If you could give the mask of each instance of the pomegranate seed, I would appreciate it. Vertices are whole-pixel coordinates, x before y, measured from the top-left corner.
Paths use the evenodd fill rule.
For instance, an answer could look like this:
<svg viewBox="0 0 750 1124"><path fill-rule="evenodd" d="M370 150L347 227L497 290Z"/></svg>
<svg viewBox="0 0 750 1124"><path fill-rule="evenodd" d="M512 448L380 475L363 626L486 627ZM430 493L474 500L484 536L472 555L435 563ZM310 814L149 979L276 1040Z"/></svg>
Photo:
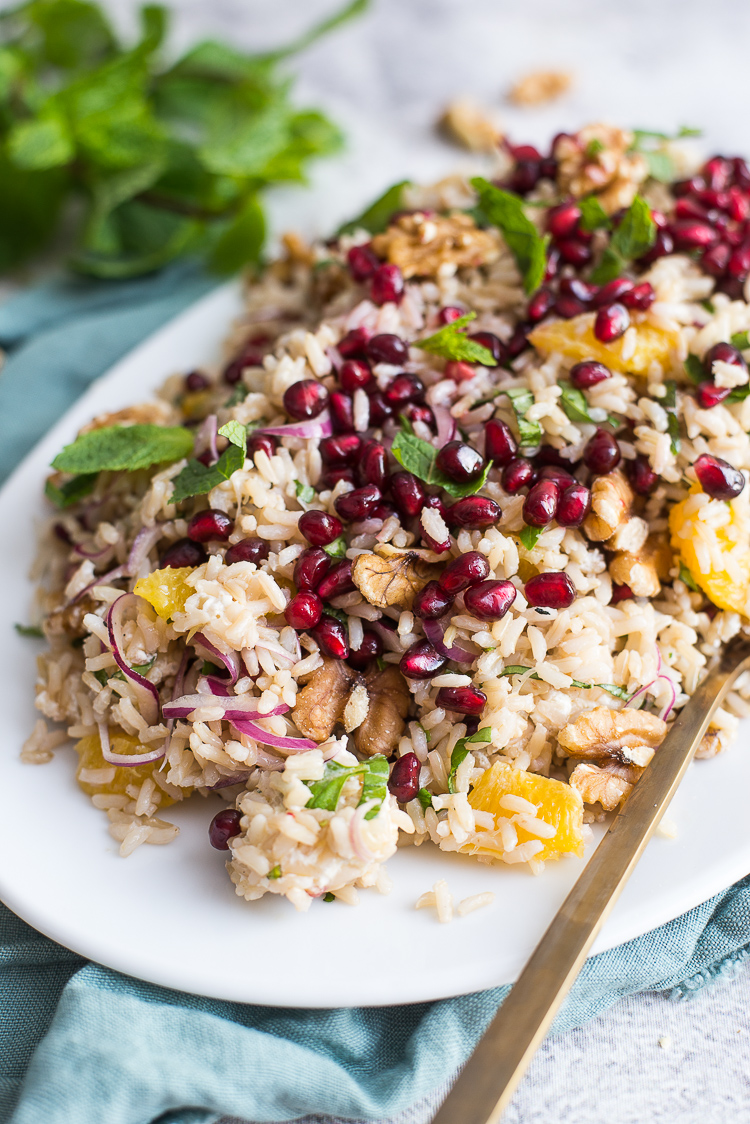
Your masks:
<svg viewBox="0 0 750 1124"><path fill-rule="evenodd" d="M349 434L354 430L353 411L353 399L347 394L338 391L334 391L330 393L329 403L332 425L335 432Z"/></svg>
<svg viewBox="0 0 750 1124"><path fill-rule="evenodd" d="M651 306L655 299L655 293L652 285L648 282L644 282L636 285L629 291L622 296L621 303L630 310L647 311Z"/></svg>
<svg viewBox="0 0 750 1124"><path fill-rule="evenodd" d="M284 407L288 415L296 420L307 420L318 416L324 409L328 400L328 393L325 388L315 380L305 379L292 384L285 392L283 398Z"/></svg>
<svg viewBox="0 0 750 1124"><path fill-rule="evenodd" d="M593 360L588 360L576 364L570 371L570 382L579 389L587 389L602 382L611 377L611 372L605 365Z"/></svg>
<svg viewBox="0 0 750 1124"><path fill-rule="evenodd" d="M528 347L527 331L529 326L527 325L519 324L508 341L506 345L509 355L511 359L516 358Z"/></svg>
<svg viewBox="0 0 750 1124"><path fill-rule="evenodd" d="M258 565L269 556L269 545L266 541L255 538L248 538L233 544L226 552L224 560L227 566L238 562L251 562Z"/></svg>
<svg viewBox="0 0 750 1124"><path fill-rule="evenodd" d="M700 175L696 175L687 180L677 181L671 185L672 193L678 197L693 193L700 190L704 189L706 185L705 181Z"/></svg>
<svg viewBox="0 0 750 1124"><path fill-rule="evenodd" d="M334 505L338 514L349 522L355 522L366 518L382 499L381 491L374 484L367 484L350 492L340 495L335 501Z"/></svg>
<svg viewBox="0 0 750 1124"><path fill-rule="evenodd" d="M744 371L747 371L747 365L742 355L739 350L728 343L724 342L719 342L711 347L705 354L703 360L703 365L707 375L712 376L713 372L713 364L718 361L726 363L737 367Z"/></svg>
<svg viewBox="0 0 750 1124"><path fill-rule="evenodd" d="M547 261L543 280L547 282L553 279L558 273L560 265L560 257L559 252L554 245L547 250Z"/></svg>
<svg viewBox="0 0 750 1124"><path fill-rule="evenodd" d="M359 360L347 360L341 367L338 376L339 383L344 391L353 394L356 389L365 388L373 382L373 375L367 364Z"/></svg>
<svg viewBox="0 0 750 1124"><path fill-rule="evenodd" d="M571 465L571 461L563 457L560 451L553 446L548 444L542 444L534 456L535 461L539 465L547 466L552 465L559 468L570 469Z"/></svg>
<svg viewBox="0 0 750 1124"><path fill-rule="evenodd" d="M472 530L477 530L487 528L496 524L502 515L501 507L493 500L487 497L474 495L460 499L450 507L447 513L447 521L450 525Z"/></svg>
<svg viewBox="0 0 750 1124"><path fill-rule="evenodd" d="M528 525L543 527L549 524L555 516L559 500L560 490L555 481L541 480L532 486L523 505L523 514L524 520Z"/></svg>
<svg viewBox="0 0 750 1124"><path fill-rule="evenodd" d="M396 507L388 503L381 503L371 512L368 518L377 519L383 522L388 518L397 515Z"/></svg>
<svg viewBox="0 0 750 1124"><path fill-rule="evenodd" d="M598 475L604 475L614 470L620 462L621 454L619 446L615 438L605 430L597 428L597 431L584 448L583 457L584 462L591 471Z"/></svg>
<svg viewBox="0 0 750 1124"><path fill-rule="evenodd" d="M485 426L485 455L494 465L503 466L509 463L515 456L518 448L517 443L509 427L499 419L490 419Z"/></svg>
<svg viewBox="0 0 750 1124"><path fill-rule="evenodd" d="M585 485L574 483L562 492L558 506L556 518L559 525L569 527L577 527L581 525L589 512L591 505L591 492Z"/></svg>
<svg viewBox="0 0 750 1124"><path fill-rule="evenodd" d="M192 371L185 378L185 386L187 391L193 393L201 391L207 388L210 384L209 379L199 371Z"/></svg>
<svg viewBox="0 0 750 1124"><path fill-rule="evenodd" d="M490 351L497 365L502 365L506 363L508 358L507 350L501 340L493 333L481 331L467 337Z"/></svg>
<svg viewBox="0 0 750 1124"><path fill-rule="evenodd" d="M300 532L308 542L315 546L325 546L330 544L342 534L343 526L340 520L333 515L319 510L309 510L301 515L298 524Z"/></svg>
<svg viewBox="0 0 750 1124"><path fill-rule="evenodd" d="M440 325L446 325L453 322L465 314L465 310L454 306L445 306L439 310L437 320Z"/></svg>
<svg viewBox="0 0 750 1124"><path fill-rule="evenodd" d="M357 473L360 484L374 483L382 492L387 474L387 453L384 445L376 441L368 441L362 449L357 466Z"/></svg>
<svg viewBox="0 0 750 1124"><path fill-rule="evenodd" d="M429 582L415 595L412 608L414 615L423 620L430 620L437 619L443 616L453 603L454 597L445 591L439 583L433 580Z"/></svg>
<svg viewBox="0 0 750 1124"><path fill-rule="evenodd" d="M718 279L724 276L731 253L730 246L724 243L720 243L715 246L708 249L704 252L700 259L700 263L704 271L710 275Z"/></svg>
<svg viewBox="0 0 750 1124"><path fill-rule="evenodd" d="M714 407L719 404L727 398L731 392L731 388L725 387L718 387L714 383L706 381L699 384L696 390L696 397L699 404L703 409L709 409Z"/></svg>
<svg viewBox="0 0 750 1124"><path fill-rule="evenodd" d="M668 255L672 253L674 249L674 240L672 235L668 229L657 229L657 234L654 244L649 251L638 259L640 265L648 265L660 258Z"/></svg>
<svg viewBox="0 0 750 1124"><path fill-rule="evenodd" d="M547 229L554 239L565 239L574 233L581 217L581 209L573 202L566 202L550 209L547 214Z"/></svg>
<svg viewBox="0 0 750 1124"><path fill-rule="evenodd" d="M394 765L388 783L388 789L399 803L406 803L416 798L419 788L419 779L421 764L415 753L409 752L399 758Z"/></svg>
<svg viewBox="0 0 750 1124"><path fill-rule="evenodd" d="M490 572L489 564L485 556L476 551L471 551L459 556L449 563L439 579L439 583L446 592L453 596L473 585L486 579Z"/></svg>
<svg viewBox="0 0 750 1124"><path fill-rule="evenodd" d="M336 484L343 480L350 484L354 487L355 483L354 474L354 469L348 466L333 466L326 469L319 479L317 487L319 491L332 490L335 488Z"/></svg>
<svg viewBox="0 0 750 1124"><path fill-rule="evenodd" d="M732 161L734 176L737 184L741 189L746 191L750 190L750 168L745 160L740 157L734 157Z"/></svg>
<svg viewBox="0 0 750 1124"><path fill-rule="evenodd" d="M687 220L674 220L670 225L669 230L674 240L674 245L678 250L687 251L698 249L705 249L716 244L720 240L714 228L703 221Z"/></svg>
<svg viewBox="0 0 750 1124"><path fill-rule="evenodd" d="M695 197L687 196L678 199L675 206L675 218L682 220L697 220L701 222L709 221L710 216L708 211Z"/></svg>
<svg viewBox="0 0 750 1124"><path fill-rule="evenodd" d="M502 479L502 485L507 494L517 494L522 488L532 485L536 479L537 473L532 463L524 457L515 457L503 468Z"/></svg>
<svg viewBox="0 0 750 1124"><path fill-rule="evenodd" d="M724 191L730 184L734 170L732 163L727 159L717 155L708 160L701 170L704 178L709 189L716 191Z"/></svg>
<svg viewBox="0 0 750 1124"><path fill-rule="evenodd" d="M621 585L613 584L610 602L613 605L625 600L633 599L633 594L631 589L629 586L622 584Z"/></svg>
<svg viewBox="0 0 750 1124"><path fill-rule="evenodd" d="M350 654L347 637L347 630L341 622L333 617L323 616L318 624L312 631L312 635L318 644L321 651L324 655L334 659L344 660L348 658Z"/></svg>
<svg viewBox="0 0 750 1124"><path fill-rule="evenodd" d="M729 258L727 265L727 275L731 278L744 281L750 271L750 246L744 245L734 249Z"/></svg>
<svg viewBox="0 0 750 1124"><path fill-rule="evenodd" d="M317 547L306 548L299 556L294 566L293 580L298 591L314 591L331 566L331 559L321 548Z"/></svg>
<svg viewBox="0 0 750 1124"><path fill-rule="evenodd" d="M549 480L557 484L561 491L577 482L574 476L566 469L554 464L545 464L539 472L538 476L539 480Z"/></svg>
<svg viewBox="0 0 750 1124"><path fill-rule="evenodd" d="M482 473L485 467L485 462L478 452L471 446L463 442L455 440L446 444L437 454L436 463L437 467L453 480L462 483L470 482L478 478Z"/></svg>
<svg viewBox="0 0 750 1124"><path fill-rule="evenodd" d="M536 607L546 607L560 609L569 607L575 599L576 595L574 586L569 576L563 572L549 572L536 575L527 581L525 587L525 596L530 605Z"/></svg>
<svg viewBox="0 0 750 1124"><path fill-rule="evenodd" d="M393 413L393 408L385 399L384 395L378 390L375 391L369 395L370 417L370 424L374 426L381 426Z"/></svg>
<svg viewBox="0 0 750 1124"><path fill-rule="evenodd" d="M206 559L207 555L205 549L200 543L192 541L188 538L183 538L173 543L161 556L158 568L194 568L202 564Z"/></svg>
<svg viewBox="0 0 750 1124"><path fill-rule="evenodd" d="M339 342L337 346L337 350L343 359L358 358L360 359L364 357L367 343L371 335L370 329L362 328L357 328L346 333Z"/></svg>
<svg viewBox="0 0 750 1124"><path fill-rule="evenodd" d="M380 306L389 302L399 304L403 298L404 292L404 278L398 265L384 264L379 266L372 278L370 288L370 295L373 302Z"/></svg>
<svg viewBox="0 0 750 1124"><path fill-rule="evenodd" d="M527 160L539 162L542 159L541 154L535 146L529 144L519 145L513 145L508 143L507 147L511 155L516 161Z"/></svg>
<svg viewBox="0 0 750 1124"><path fill-rule="evenodd" d="M390 489L393 500L399 512L406 517L416 516L424 505L425 501L425 492L422 483L411 473L404 471L400 471L393 474L389 479Z"/></svg>
<svg viewBox="0 0 750 1124"><path fill-rule="evenodd" d="M623 335L630 325L630 319L628 311L621 303L616 302L608 306L600 308L596 315L594 326L594 334L597 339L606 343L615 341Z"/></svg>
<svg viewBox="0 0 750 1124"><path fill-rule="evenodd" d="M444 709L472 715L481 715L487 700L487 695L476 687L464 686L466 687L443 687L439 689L435 701L436 706Z"/></svg>
<svg viewBox="0 0 750 1124"><path fill-rule="evenodd" d="M364 670L372 660L377 658L382 654L383 645L379 635L370 629L365 629L359 649L350 651L348 662L357 670Z"/></svg>
<svg viewBox="0 0 750 1124"><path fill-rule="evenodd" d="M274 455L277 447L277 439L269 435L257 434L250 437L247 444L247 455L254 459L256 453L263 451L269 458Z"/></svg>
<svg viewBox="0 0 750 1124"><path fill-rule="evenodd" d="M736 498L743 490L745 485L745 478L741 472L722 459L706 454L701 454L694 463L694 467L703 491L714 499L729 500Z"/></svg>
<svg viewBox="0 0 750 1124"><path fill-rule="evenodd" d="M728 295L733 300L740 300L744 299L744 282L738 278L731 278L727 277L720 280L717 285L718 290Z"/></svg>
<svg viewBox="0 0 750 1124"><path fill-rule="evenodd" d="M501 619L507 612L515 600L517 592L513 583L507 580L486 580L470 587L464 593L464 603L469 613L481 620L488 621L496 621Z"/></svg>
<svg viewBox="0 0 750 1124"><path fill-rule="evenodd" d="M346 559L334 564L320 581L316 590L318 596L325 602L353 591L355 586L352 580L352 564L350 560Z"/></svg>
<svg viewBox="0 0 750 1124"><path fill-rule="evenodd" d="M291 627L302 630L312 628L321 620L323 609L323 603L316 594L308 590L303 590L295 595L288 603L284 611L285 620Z"/></svg>
<svg viewBox="0 0 750 1124"><path fill-rule="evenodd" d="M577 239L566 239L558 242L557 247L561 257L565 262L579 268L585 266L591 261L592 255L590 246L584 242Z"/></svg>
<svg viewBox="0 0 750 1124"><path fill-rule="evenodd" d="M405 413L412 425L418 421L430 428L435 429L435 423L434 416L430 407L410 403L407 407Z"/></svg>
<svg viewBox="0 0 750 1124"><path fill-rule="evenodd" d="M562 318L567 319L573 318L587 311L587 305L573 297L560 296L556 301L554 307L555 313Z"/></svg>
<svg viewBox="0 0 750 1124"><path fill-rule="evenodd" d="M510 177L509 184L511 191L524 196L535 187L541 175L541 161L537 159L519 159Z"/></svg>
<svg viewBox="0 0 750 1124"><path fill-rule="evenodd" d="M750 215L750 201L737 186L731 186L728 192L729 200L727 209L730 218L737 222L744 222Z"/></svg>
<svg viewBox="0 0 750 1124"><path fill-rule="evenodd" d="M351 433L321 439L319 447L323 464L331 465L352 463L357 458L362 442L358 435Z"/></svg>
<svg viewBox="0 0 750 1124"><path fill-rule="evenodd" d="M367 356L373 364L383 363L393 365L401 365L408 359L408 344L398 335L386 333L373 336L369 341L366 348Z"/></svg>
<svg viewBox="0 0 750 1124"><path fill-rule="evenodd" d="M423 382L416 374L401 373L394 377L383 392L385 400L396 412L408 402L424 400L425 388Z"/></svg>
<svg viewBox="0 0 750 1124"><path fill-rule="evenodd" d="M658 474L653 470L647 457L640 453L636 458L626 463L626 472L632 488L638 494L644 496L649 495L657 486L659 479Z"/></svg>
<svg viewBox="0 0 750 1124"><path fill-rule="evenodd" d="M210 845L219 850L229 850L229 839L241 833L240 823L242 815L239 810L232 808L225 808L218 812L212 819L208 830Z"/></svg>
<svg viewBox="0 0 750 1124"><path fill-rule="evenodd" d="M415 643L405 652L400 661L399 666L403 675L409 679L420 680L430 679L440 671L447 662L426 639Z"/></svg>
<svg viewBox="0 0 750 1124"><path fill-rule="evenodd" d="M450 360L446 364L444 370L444 377L451 379L455 382L459 383L471 380L476 374L476 367L467 362Z"/></svg>
<svg viewBox="0 0 750 1124"><path fill-rule="evenodd" d="M221 511L212 509L208 509L194 515L188 524L187 531L188 538L195 542L203 543L215 540L222 541L227 541L234 527L234 520Z"/></svg>
<svg viewBox="0 0 750 1124"><path fill-rule="evenodd" d="M555 303L555 296L551 291L545 288L541 288L530 298L527 310L527 316L532 323L536 323L542 320L552 309Z"/></svg>
<svg viewBox="0 0 750 1124"><path fill-rule="evenodd" d="M371 278L380 265L380 261L371 248L369 244L352 247L348 252L347 259L349 270L354 280L361 283Z"/></svg>
<svg viewBox="0 0 750 1124"><path fill-rule="evenodd" d="M447 509L442 499L436 494L426 495L424 506L437 510L443 519L445 520L447 515Z"/></svg>
<svg viewBox="0 0 750 1124"><path fill-rule="evenodd" d="M227 385L234 386L240 381L244 369L246 365L244 359L240 358L232 361L225 366L222 375L223 380Z"/></svg>
<svg viewBox="0 0 750 1124"><path fill-rule="evenodd" d="M559 292L561 295L574 298L585 305L596 302L600 287L576 277L568 277L561 280L559 286Z"/></svg>

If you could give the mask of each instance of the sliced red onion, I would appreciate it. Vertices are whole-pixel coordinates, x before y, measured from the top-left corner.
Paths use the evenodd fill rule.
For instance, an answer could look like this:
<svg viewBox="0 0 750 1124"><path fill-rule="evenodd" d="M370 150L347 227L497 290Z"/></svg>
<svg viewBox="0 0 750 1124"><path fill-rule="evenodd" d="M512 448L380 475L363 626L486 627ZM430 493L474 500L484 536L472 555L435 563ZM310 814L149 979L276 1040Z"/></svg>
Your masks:
<svg viewBox="0 0 750 1124"><path fill-rule="evenodd" d="M106 554L111 553L114 548L112 544L108 544L103 548L93 551L88 551L79 545L74 545L73 552L82 558L92 560L98 560L103 558Z"/></svg>
<svg viewBox="0 0 750 1124"><path fill-rule="evenodd" d="M157 524L153 527L149 528L144 527L139 531L134 540L127 561L127 571L130 576L136 576L139 572L150 551L162 535L164 528L163 524Z"/></svg>
<svg viewBox="0 0 750 1124"><path fill-rule="evenodd" d="M110 607L107 617L107 624L112 653L118 666L132 685L141 714L148 725L155 725L159 720L159 696L156 686L130 667L122 655L122 631L124 614L131 609L137 610L141 599L131 592L119 597Z"/></svg>
<svg viewBox="0 0 750 1124"><path fill-rule="evenodd" d="M364 821L364 817L369 809L370 802L364 805L360 805L356 810L350 822L349 829L349 838L354 852L361 861L368 862L375 860L377 856L367 845L362 834L362 828Z"/></svg>
<svg viewBox="0 0 750 1124"><path fill-rule="evenodd" d="M162 746L152 751L141 754L125 755L114 753L110 747L109 729L105 721L97 722L99 732L102 756L107 763L120 767L136 767L160 760L165 755L165 747Z"/></svg>
<svg viewBox="0 0 750 1124"><path fill-rule="evenodd" d="M207 639L203 633L198 633L192 638L192 643L201 656L205 652L204 658L215 664L225 668L229 675L228 683L233 686L240 677L241 666L239 653L228 648L222 649Z"/></svg>
<svg viewBox="0 0 750 1124"><path fill-rule="evenodd" d="M187 695L163 705L162 712L165 718L186 718L195 710L202 707L212 707L221 708L224 712L223 717L229 721L242 720L251 715L262 717L274 716L286 713L291 708L286 704L281 704L264 714L259 714L258 708L259 698L249 695L231 696L197 693L192 695Z"/></svg>
<svg viewBox="0 0 750 1124"><path fill-rule="evenodd" d="M661 716L662 720L666 721L668 717L675 705L677 695L674 683L669 676L663 675L658 675L658 679L668 683L671 691L671 701L664 711Z"/></svg>
<svg viewBox="0 0 750 1124"><path fill-rule="evenodd" d="M303 422L296 422L279 426L264 427L255 432L282 437L286 436L306 439L308 438L327 437L332 435L333 431L329 412L326 410L317 417Z"/></svg>
<svg viewBox="0 0 750 1124"><path fill-rule="evenodd" d="M226 682L210 676L199 679L196 687L196 691L201 694L211 694L218 695L222 697L228 697L232 694L228 689Z"/></svg>
<svg viewBox="0 0 750 1124"><path fill-rule="evenodd" d="M256 741L273 748L285 750L289 752L303 752L318 748L318 743L308 739L298 737L272 734L263 729L257 722L246 718L242 719L230 719L231 723L239 732ZM274 710L259 717L267 717L273 714L279 713L279 707Z"/></svg>
<svg viewBox="0 0 750 1124"><path fill-rule="evenodd" d="M443 617L442 620L426 620L422 621L423 630L427 638L439 654L457 663L470 664L475 660L477 654L463 647L460 643L456 643L450 647L446 646L443 639L445 629L442 623L448 619Z"/></svg>
<svg viewBox="0 0 750 1124"><path fill-rule="evenodd" d="M65 608L79 601L88 591L96 586L124 578L128 576L127 566L120 566L102 575L99 575L87 585L66 604Z"/></svg>
<svg viewBox="0 0 750 1124"><path fill-rule="evenodd" d="M269 772L282 771L285 767L285 760L258 748L256 751L256 763L259 768Z"/></svg>
<svg viewBox="0 0 750 1124"><path fill-rule="evenodd" d="M226 777L213 785L209 786L210 790L214 791L226 788L240 783L244 783L250 774L251 770L249 770L241 774L236 774L232 776Z"/></svg>
<svg viewBox="0 0 750 1124"><path fill-rule="evenodd" d="M437 441L439 449L454 438L456 431L456 422L448 409L442 406L431 406L437 427Z"/></svg>
<svg viewBox="0 0 750 1124"><path fill-rule="evenodd" d="M213 463L219 459L217 444L218 430L218 420L216 414L211 414L206 417L196 433L194 444L194 456L199 457L206 451L210 452L211 462Z"/></svg>
<svg viewBox="0 0 750 1124"><path fill-rule="evenodd" d="M255 648L262 648L267 651L272 655L286 661L291 665L297 662L300 657L299 653L296 655L292 653L281 644L268 640L261 639L256 644Z"/></svg>
<svg viewBox="0 0 750 1124"><path fill-rule="evenodd" d="M389 628L379 620L370 622L366 622L368 627L377 633L383 642L386 649L393 652L402 653L403 649L397 631Z"/></svg>

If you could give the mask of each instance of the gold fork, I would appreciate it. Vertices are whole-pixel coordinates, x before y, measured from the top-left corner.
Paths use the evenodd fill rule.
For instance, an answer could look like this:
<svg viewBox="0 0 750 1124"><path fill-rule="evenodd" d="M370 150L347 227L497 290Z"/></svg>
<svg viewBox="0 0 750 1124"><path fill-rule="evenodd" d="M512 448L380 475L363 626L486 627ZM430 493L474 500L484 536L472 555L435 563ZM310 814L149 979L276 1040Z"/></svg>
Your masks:
<svg viewBox="0 0 750 1124"><path fill-rule="evenodd" d="M677 788L715 712L740 673L750 667L750 642L737 638L727 646L685 707L680 711L660 748L616 817L554 919L433 1120L433 1124L497 1124L524 1073L582 967L591 946L636 865Z"/></svg>

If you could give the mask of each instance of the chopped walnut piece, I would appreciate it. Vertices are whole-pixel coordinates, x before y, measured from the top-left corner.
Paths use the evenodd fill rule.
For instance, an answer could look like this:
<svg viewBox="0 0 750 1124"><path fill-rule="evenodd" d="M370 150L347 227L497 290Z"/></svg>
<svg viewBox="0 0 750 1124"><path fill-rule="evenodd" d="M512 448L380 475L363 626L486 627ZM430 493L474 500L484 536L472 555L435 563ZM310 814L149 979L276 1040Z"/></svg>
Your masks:
<svg viewBox="0 0 750 1124"><path fill-rule="evenodd" d="M86 615L95 611L97 604L87 593L77 600L60 606L49 612L43 623L43 630L48 638L64 635L71 639L79 639L85 637L89 631L83 623Z"/></svg>
<svg viewBox="0 0 750 1124"><path fill-rule="evenodd" d="M668 727L662 719L627 706L618 712L606 706L599 706L581 715L578 719L562 728L558 735L559 745L571 756L591 759L614 758L624 763L645 767L653 756L653 750L662 742Z"/></svg>
<svg viewBox="0 0 750 1124"><path fill-rule="evenodd" d="M409 692L406 682L396 666L388 665L381 672L375 669L368 673L365 681L369 698L369 706L366 716L354 733L355 746L359 753L369 756L380 754L389 756L394 752L403 733L409 706Z"/></svg>
<svg viewBox="0 0 750 1124"><path fill-rule="evenodd" d="M611 811L618 807L632 790L633 785L627 781L590 763L579 763L569 778L570 785L579 793L586 804L600 803L605 811Z"/></svg>
<svg viewBox="0 0 750 1124"><path fill-rule="evenodd" d="M623 552L615 554L609 565L609 573L614 583L628 585L635 596L654 597L659 593L661 586L661 578L665 579L668 575L672 560L671 550L660 536L650 536L637 553Z"/></svg>
<svg viewBox="0 0 750 1124"><path fill-rule="evenodd" d="M580 197L594 193L608 215L631 204L640 185L648 176L648 166L643 154L631 151L634 139L632 132L602 124L592 124L582 129L574 136L560 136L555 145L554 154L558 162L557 182L562 193Z"/></svg>
<svg viewBox="0 0 750 1124"><path fill-rule="evenodd" d="M305 687L298 694L295 707L291 714L292 720L303 735L319 742L329 738L337 722L342 720L351 686L358 678L357 674L343 661L325 658L322 665L313 672Z"/></svg>
<svg viewBox="0 0 750 1124"><path fill-rule="evenodd" d="M572 75L567 71L543 70L531 72L525 75L512 86L508 93L508 100L515 105L531 107L541 105L552 101L563 95L572 86Z"/></svg>
<svg viewBox="0 0 750 1124"><path fill-rule="evenodd" d="M421 560L414 551L407 551L387 559L371 553L359 555L354 562L352 569L352 580L369 603L380 608L394 607L406 610L411 609L414 597L429 581L439 576L440 569Z"/></svg>
<svg viewBox="0 0 750 1124"><path fill-rule="evenodd" d="M115 412L98 415L80 430L80 434L103 428L114 426L150 424L161 425L172 425L178 418L178 413L170 404L158 399L153 401L134 405Z"/></svg>
<svg viewBox="0 0 750 1124"><path fill-rule="evenodd" d="M438 122L438 129L451 140L470 151L491 153L496 151L498 144L502 138L499 129L479 107L469 99L461 98L449 104Z"/></svg>
<svg viewBox="0 0 750 1124"><path fill-rule="evenodd" d="M282 236L281 241L287 253L288 258L292 261L307 267L312 266L315 260L315 254L311 247L300 235L293 231L287 231Z"/></svg>
<svg viewBox="0 0 750 1124"><path fill-rule="evenodd" d="M709 759L714 757L720 753L724 747L723 743L722 732L710 725L708 730L704 736L695 752L695 758L702 759Z"/></svg>
<svg viewBox="0 0 750 1124"><path fill-rule="evenodd" d="M448 216L426 215L418 212L402 216L384 232L375 236L372 241L372 248L378 256L399 266L405 278L436 276L444 271L444 267L452 267L453 271L462 267L475 267L496 261L500 254L500 240L495 233L478 229L472 217L461 213L454 213Z"/></svg>
<svg viewBox="0 0 750 1124"><path fill-rule="evenodd" d="M634 494L627 479L619 469L608 474L596 477L593 482L591 490L592 495L591 510L583 524L585 533L593 541L604 541L610 538L615 531L630 515Z"/></svg>

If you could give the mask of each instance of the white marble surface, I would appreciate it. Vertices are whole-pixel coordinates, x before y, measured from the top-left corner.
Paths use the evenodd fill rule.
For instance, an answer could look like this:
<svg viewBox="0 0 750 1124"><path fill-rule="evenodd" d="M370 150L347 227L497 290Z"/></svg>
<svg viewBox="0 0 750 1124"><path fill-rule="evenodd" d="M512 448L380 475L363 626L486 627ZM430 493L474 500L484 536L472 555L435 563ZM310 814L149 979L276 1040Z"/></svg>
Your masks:
<svg viewBox="0 0 750 1124"><path fill-rule="evenodd" d="M395 179L436 177L468 160L436 139L430 129L440 108L451 98L468 93L498 110L509 134L517 141L545 142L557 131L600 118L624 125L671 130L683 123L704 128L708 149L750 153L750 69L746 63L750 31L750 4L735 0L525 0L374 0L369 15L307 51L299 61L298 97L326 107L350 133L349 152L315 171L312 191L284 190L271 203L277 227L289 225L304 232L322 232ZM750 970L746 966L735 980L708 988L691 1002L676 1004L657 994L628 998L583 1028L544 1043L506 1116L503 1124L726 1124L750 1124ZM336 0L173 0L176 41L184 46L200 35L221 35L258 48L279 44L336 5ZM510 81L526 72L546 65L572 70L576 88L559 103L540 110L514 110L502 101ZM438 1102L437 1093L398 1118L398 1124L427 1124ZM127 27L136 6L135 0L108 0L114 15Z"/></svg>

